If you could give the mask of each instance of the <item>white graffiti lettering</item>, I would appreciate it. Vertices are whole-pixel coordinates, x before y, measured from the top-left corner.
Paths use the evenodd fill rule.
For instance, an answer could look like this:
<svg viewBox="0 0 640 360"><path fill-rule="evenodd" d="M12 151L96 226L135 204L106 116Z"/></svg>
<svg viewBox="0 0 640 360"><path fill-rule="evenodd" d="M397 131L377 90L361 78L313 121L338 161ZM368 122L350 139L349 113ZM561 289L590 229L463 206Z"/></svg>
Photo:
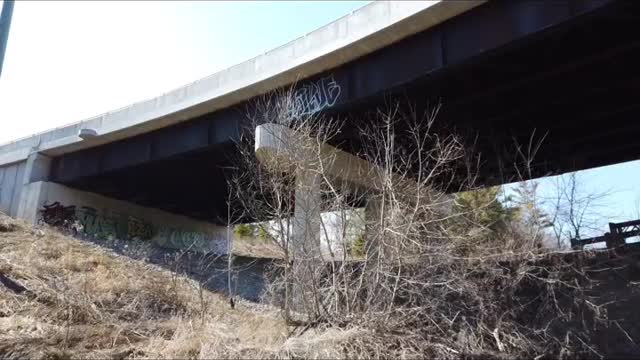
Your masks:
<svg viewBox="0 0 640 360"><path fill-rule="evenodd" d="M335 80L332 74L315 82L309 83L302 86L294 91L292 100L289 108L290 116L294 117L299 117L305 115L312 114L335 105L341 93L341 87Z"/></svg>

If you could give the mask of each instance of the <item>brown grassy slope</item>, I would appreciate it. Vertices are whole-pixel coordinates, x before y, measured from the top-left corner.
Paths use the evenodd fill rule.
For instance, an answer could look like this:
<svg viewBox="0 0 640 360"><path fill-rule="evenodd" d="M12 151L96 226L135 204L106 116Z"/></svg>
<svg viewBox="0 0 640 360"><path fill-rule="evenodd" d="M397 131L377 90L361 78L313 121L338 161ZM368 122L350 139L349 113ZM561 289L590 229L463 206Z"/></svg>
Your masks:
<svg viewBox="0 0 640 360"><path fill-rule="evenodd" d="M199 288L197 283L154 266L119 256L99 247L60 234L50 229L35 229L15 221L0 213L0 274L28 289L19 294L0 283L0 358L56 358L63 357L86 358L123 358L127 357L180 358L331 356L333 351L312 350L313 344L321 344L322 336L316 341L308 342L300 338L287 338L288 329L275 310L246 303L237 304L235 309L230 309L224 297Z"/></svg>
<svg viewBox="0 0 640 360"><path fill-rule="evenodd" d="M262 258L271 258L280 259L284 257L283 252L279 247L267 240L263 240L257 237L251 236L248 237L236 236L233 242L233 247L232 251L234 255L251 257Z"/></svg>

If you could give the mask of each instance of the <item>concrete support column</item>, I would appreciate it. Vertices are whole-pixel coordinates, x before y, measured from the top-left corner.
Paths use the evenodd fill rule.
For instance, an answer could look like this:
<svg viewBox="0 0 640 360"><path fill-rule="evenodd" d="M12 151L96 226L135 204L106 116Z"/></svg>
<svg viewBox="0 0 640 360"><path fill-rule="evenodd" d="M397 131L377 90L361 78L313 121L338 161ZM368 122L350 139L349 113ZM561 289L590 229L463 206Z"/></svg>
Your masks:
<svg viewBox="0 0 640 360"><path fill-rule="evenodd" d="M383 212L382 200L379 194L370 194L366 200L365 209L365 253L369 261L378 261L379 257L384 253L380 251L382 242L381 238L382 234L383 222L382 224L383 217L382 210Z"/></svg>
<svg viewBox="0 0 640 360"><path fill-rule="evenodd" d="M25 221L31 224L36 224L38 219L38 212L42 206L45 200L49 183L40 181L36 182L28 183L23 186L17 212L16 217Z"/></svg>
<svg viewBox="0 0 640 360"><path fill-rule="evenodd" d="M290 246L293 257L291 277L293 285L290 289L291 309L312 316L319 313L319 295L316 287L323 264L321 260L320 244L321 222L321 206L320 177L314 172L310 171L298 170L296 174L295 205L293 223L293 237Z"/></svg>
<svg viewBox="0 0 640 360"><path fill-rule="evenodd" d="M316 172L302 170L298 170L296 176L295 203L293 227L293 236L292 249L295 256L299 256L319 258L320 254L321 214L321 206L320 177Z"/></svg>
<svg viewBox="0 0 640 360"><path fill-rule="evenodd" d="M48 181L50 173L52 158L42 154L35 152L29 155L27 159L25 171L23 179L23 184L27 184L40 181Z"/></svg>
<svg viewBox="0 0 640 360"><path fill-rule="evenodd" d="M16 217L24 220L30 223L35 224L38 218L38 212L43 204L46 193L46 183L49 179L52 159L47 156L33 151L27 158L26 165L22 181L22 189L19 200Z"/></svg>

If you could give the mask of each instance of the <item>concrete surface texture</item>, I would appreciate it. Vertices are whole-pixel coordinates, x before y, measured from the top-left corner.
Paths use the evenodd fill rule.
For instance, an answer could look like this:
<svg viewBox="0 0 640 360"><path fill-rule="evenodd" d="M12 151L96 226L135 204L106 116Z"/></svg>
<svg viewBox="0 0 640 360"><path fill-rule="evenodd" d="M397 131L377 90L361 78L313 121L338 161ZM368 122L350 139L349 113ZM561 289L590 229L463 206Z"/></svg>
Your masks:
<svg viewBox="0 0 640 360"><path fill-rule="evenodd" d="M269 123L261 125L256 128L255 152L258 159L261 163L270 168L276 167L281 171L292 169L312 170L323 169L324 175L345 186L355 189L362 189L375 192L383 190L386 176L391 176L394 184L407 190L404 192L410 197L416 194L419 188L415 181L396 174L388 175L384 169L359 157L327 144L317 144L316 139L310 139L305 143L303 137L291 129L278 124Z"/></svg>
<svg viewBox="0 0 640 360"><path fill-rule="evenodd" d="M255 150L258 160L269 168L278 167L278 170L285 171L294 168L321 168L325 170L325 174L337 180L341 180L353 186L368 189L378 189L382 186L377 182L383 175L377 167L354 155L327 144L318 145L314 139L310 139L305 143L301 143L305 140L291 129L279 124L268 123L261 125L256 128Z"/></svg>
<svg viewBox="0 0 640 360"><path fill-rule="evenodd" d="M26 161L21 161L21 162L0 166L0 211L8 215L15 217L17 213L23 186L23 179L26 166Z"/></svg>

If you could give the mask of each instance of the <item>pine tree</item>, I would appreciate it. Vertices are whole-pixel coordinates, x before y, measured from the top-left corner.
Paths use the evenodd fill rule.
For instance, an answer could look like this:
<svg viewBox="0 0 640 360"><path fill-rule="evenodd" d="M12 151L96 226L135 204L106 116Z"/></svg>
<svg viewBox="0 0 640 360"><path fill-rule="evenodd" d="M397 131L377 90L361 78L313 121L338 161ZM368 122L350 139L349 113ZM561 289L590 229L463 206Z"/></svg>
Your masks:
<svg viewBox="0 0 640 360"><path fill-rule="evenodd" d="M506 206L499 199L502 192L502 188L498 186L464 192L457 194L454 203L454 212L463 214L468 222L480 227L489 229L494 232L502 231L508 223L512 221L517 214L517 209Z"/></svg>

